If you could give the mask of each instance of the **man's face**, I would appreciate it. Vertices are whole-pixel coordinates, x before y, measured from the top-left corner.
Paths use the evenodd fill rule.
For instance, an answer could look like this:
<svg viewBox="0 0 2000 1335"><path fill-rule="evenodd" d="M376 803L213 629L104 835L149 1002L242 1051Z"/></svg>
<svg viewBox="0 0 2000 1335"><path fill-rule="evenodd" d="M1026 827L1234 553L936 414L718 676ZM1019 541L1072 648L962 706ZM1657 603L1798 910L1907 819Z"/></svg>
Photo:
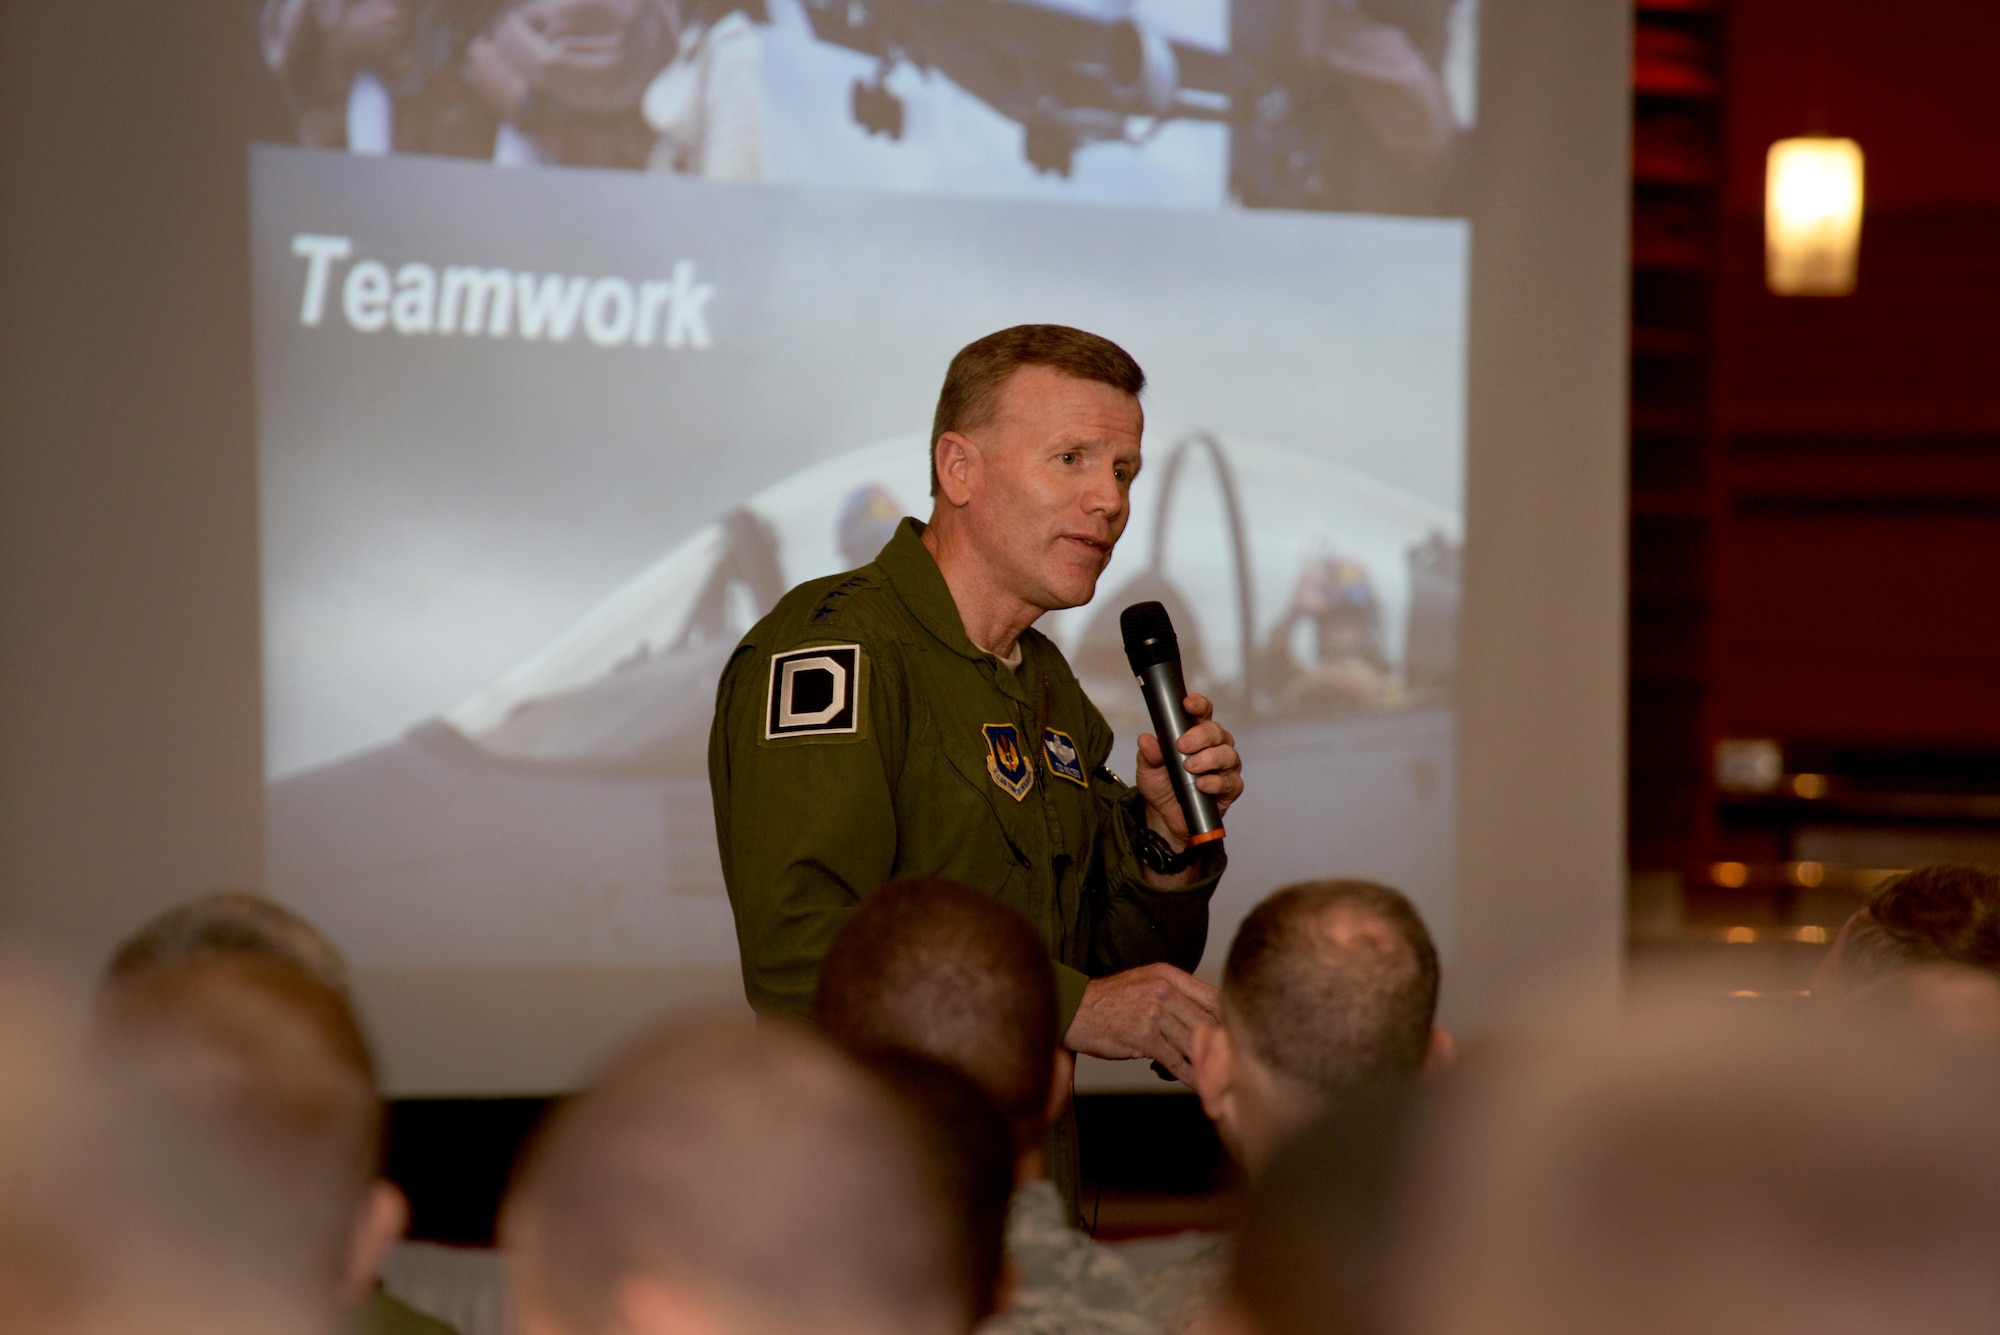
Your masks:
<svg viewBox="0 0 2000 1335"><path fill-rule="evenodd" d="M1002 388L994 420L966 434L978 457L966 476L965 529L994 579L1010 594L1043 611L1087 604L1129 518L1129 489L1139 470L1143 414L1136 399L1109 385L1079 379L1044 366L1026 366L1016 371Z"/></svg>

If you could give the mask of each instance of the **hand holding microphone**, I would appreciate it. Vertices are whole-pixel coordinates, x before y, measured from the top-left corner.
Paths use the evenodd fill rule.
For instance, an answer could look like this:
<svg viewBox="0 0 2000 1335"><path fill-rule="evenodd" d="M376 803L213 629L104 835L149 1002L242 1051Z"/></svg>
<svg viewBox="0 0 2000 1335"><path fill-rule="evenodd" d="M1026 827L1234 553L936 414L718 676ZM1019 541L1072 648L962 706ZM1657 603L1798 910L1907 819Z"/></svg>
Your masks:
<svg viewBox="0 0 2000 1335"><path fill-rule="evenodd" d="M1149 807L1148 825L1178 845L1199 845L1223 839L1222 815L1242 791L1241 762L1229 733L1211 719L1212 704L1204 697L1187 693L1182 673L1178 640L1165 607L1156 601L1131 605L1121 615L1121 629L1128 660L1145 696L1155 732L1138 738L1139 764L1136 782Z"/></svg>

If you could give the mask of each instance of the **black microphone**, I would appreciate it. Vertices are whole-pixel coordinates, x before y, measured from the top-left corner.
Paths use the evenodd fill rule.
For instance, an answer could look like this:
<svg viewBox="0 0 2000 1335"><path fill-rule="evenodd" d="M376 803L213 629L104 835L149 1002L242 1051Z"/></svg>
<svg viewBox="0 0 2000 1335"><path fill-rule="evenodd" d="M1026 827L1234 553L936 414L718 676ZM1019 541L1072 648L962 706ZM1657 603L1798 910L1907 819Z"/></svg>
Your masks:
<svg viewBox="0 0 2000 1335"><path fill-rule="evenodd" d="M1166 608L1158 601L1131 604L1122 611L1120 621L1125 653L1145 697L1155 734L1160 743L1174 791L1184 816L1191 846L1223 840L1225 831L1213 797L1199 790L1175 744L1191 727L1183 702L1187 694L1177 636Z"/></svg>

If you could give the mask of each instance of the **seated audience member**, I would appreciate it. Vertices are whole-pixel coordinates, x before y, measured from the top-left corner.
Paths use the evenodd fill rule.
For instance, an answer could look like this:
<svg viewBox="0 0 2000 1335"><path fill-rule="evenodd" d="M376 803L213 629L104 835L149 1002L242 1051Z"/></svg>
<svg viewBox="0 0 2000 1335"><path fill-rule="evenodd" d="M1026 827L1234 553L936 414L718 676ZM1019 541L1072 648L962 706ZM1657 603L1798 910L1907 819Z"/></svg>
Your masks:
<svg viewBox="0 0 2000 1335"><path fill-rule="evenodd" d="M514 1312L521 1335L789 1335L937 1335L966 1331L986 1302L967 1263L971 1250L947 1169L928 1152L927 1131L912 1103L832 1046L786 1026L708 1022L669 1026L618 1060L596 1086L563 1108L533 1148L502 1216Z"/></svg>
<svg viewBox="0 0 2000 1335"><path fill-rule="evenodd" d="M1292 1135L1346 1100L1411 1086L1426 1069L1450 1064L1455 1050L1449 1033L1434 1026L1440 976L1436 950L1421 918L1402 893L1358 879L1293 884L1267 897L1244 919L1230 948L1221 989L1222 1022L1197 1029L1193 1043L1194 1085L1223 1142L1254 1179ZM1224 1235L1146 1278L1152 1310L1170 1332L1187 1330L1219 1292L1230 1263L1231 1240Z"/></svg>
<svg viewBox="0 0 2000 1335"><path fill-rule="evenodd" d="M1970 865L1933 864L1898 875L1885 882L1870 902L1845 922L1813 979L1813 994L1820 1001L1842 1003L1889 974L1929 964L1953 964L2000 972L2000 872Z"/></svg>
<svg viewBox="0 0 2000 1335"><path fill-rule="evenodd" d="M0 1331L77 1335L326 1335L324 1294L316 1297L271 1271L267 1254L209 1225L221 1195L241 1186L211 1138L191 1140L159 1117L79 1045L85 998L22 966L10 948L0 960Z"/></svg>
<svg viewBox="0 0 2000 1335"><path fill-rule="evenodd" d="M1737 1331L1971 1335L2000 1328L2000 1138L2000 1070L1895 1027L1814 1024L1808 1015L1709 1010L1664 1023L1626 1026L1617 1036L1469 1072L1418 1132L1414 1179L1393 1264L1395 1329L1442 1335L1700 1335Z"/></svg>
<svg viewBox="0 0 2000 1335"><path fill-rule="evenodd" d="M1416 1119L1411 1089L1398 1089L1353 1096L1293 1138L1275 1156L1248 1195L1226 1286L1206 1324L1207 1335L1375 1335L1388 1329L1380 1304L1382 1271L1391 1254L1395 1212L1403 1194Z"/></svg>
<svg viewBox="0 0 2000 1335"><path fill-rule="evenodd" d="M344 995L351 985L345 957L310 922L270 899L243 891L220 891L175 906L148 922L118 947L106 967L104 983L108 989L153 971L217 959L258 959L295 968Z"/></svg>
<svg viewBox="0 0 2000 1335"><path fill-rule="evenodd" d="M1245 917L1232 944L1223 975L1221 1024L1201 1026L1194 1038L1195 1087L1228 1148L1255 1176L1286 1139L1340 1100L1359 1091L1410 1084L1428 1068L1449 1064L1455 1048L1448 1032L1434 1027L1440 975L1436 951L1422 919L1404 896L1388 887L1354 879L1305 882L1274 892Z"/></svg>
<svg viewBox="0 0 2000 1335"><path fill-rule="evenodd" d="M101 984L97 1018L99 1045L122 1071L139 1098L196 1136L224 1146L251 1187L246 1198L274 1210L266 1216L249 1210L236 1225L271 1254L273 1264L329 1298L339 1321L375 1335L448 1335L449 1327L387 1296L377 1285L382 1261L407 1224L407 1207L399 1189L379 1176L383 1119L374 1061L348 997L346 965L336 949L306 921L267 899L229 891L170 909L126 941L114 954Z"/></svg>
<svg viewBox="0 0 2000 1335"><path fill-rule="evenodd" d="M961 1072L931 1058L901 1049L864 1055L864 1064L902 1097L919 1114L930 1152L944 1168L969 1245L968 1268L974 1279L974 1291L986 1299L976 1318L982 1320L1005 1304L1005 1229L1015 1182L1015 1159L1010 1125L990 1097Z"/></svg>
<svg viewBox="0 0 2000 1335"><path fill-rule="evenodd" d="M861 902L840 930L823 961L814 1014L823 1032L859 1054L901 1050L928 1056L965 1074L1002 1108L1012 1130L1017 1182L1007 1227L1007 1252L1013 1279L1008 1307L982 1327L982 1332L1148 1332L1156 1329L1144 1311L1144 1294L1126 1261L1070 1225L1068 1207L1048 1177L1044 1147L1049 1127L1068 1095L1074 1056L1059 1045L1056 984L1044 942L1024 917L987 895L941 878L915 878L890 884Z"/></svg>

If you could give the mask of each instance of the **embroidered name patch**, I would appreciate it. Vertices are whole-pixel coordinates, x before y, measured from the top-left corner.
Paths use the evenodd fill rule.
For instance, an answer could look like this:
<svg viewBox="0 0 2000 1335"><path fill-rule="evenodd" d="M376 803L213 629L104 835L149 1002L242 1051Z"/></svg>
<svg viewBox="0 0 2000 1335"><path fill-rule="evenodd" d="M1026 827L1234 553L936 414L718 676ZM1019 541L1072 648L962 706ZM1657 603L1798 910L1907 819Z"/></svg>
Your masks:
<svg viewBox="0 0 2000 1335"><path fill-rule="evenodd" d="M1019 802L1033 788L1034 770L1023 754L1018 731L1013 724L988 724L981 728L989 749L988 768L995 783Z"/></svg>
<svg viewBox="0 0 2000 1335"><path fill-rule="evenodd" d="M862 651L858 644L813 646L772 656L768 683L765 740L858 734L861 722L861 689Z"/></svg>
<svg viewBox="0 0 2000 1335"><path fill-rule="evenodd" d="M1045 729L1043 739L1044 750L1048 767L1051 773L1069 780L1081 786L1089 786L1073 739L1061 730Z"/></svg>

